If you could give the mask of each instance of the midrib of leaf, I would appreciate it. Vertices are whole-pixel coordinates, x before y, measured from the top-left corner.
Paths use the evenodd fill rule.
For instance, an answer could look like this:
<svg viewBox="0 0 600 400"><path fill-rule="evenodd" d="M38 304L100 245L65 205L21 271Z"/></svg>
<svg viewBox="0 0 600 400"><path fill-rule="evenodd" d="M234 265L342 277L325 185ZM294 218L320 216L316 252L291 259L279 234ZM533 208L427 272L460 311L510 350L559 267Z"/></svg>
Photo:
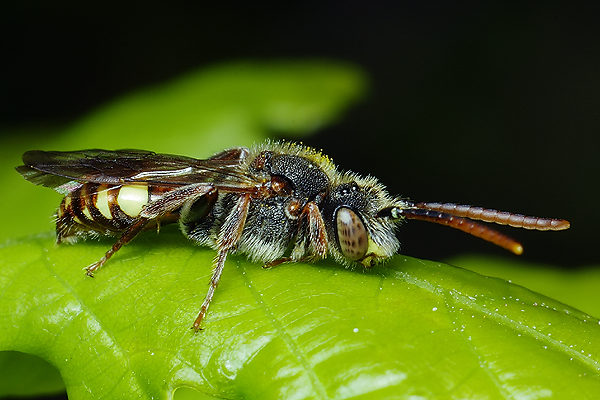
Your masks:
<svg viewBox="0 0 600 400"><path fill-rule="evenodd" d="M125 366L125 372L121 377L121 382L127 375L134 380L138 390L136 391L139 393L144 393L145 386L141 383L139 378L131 367L130 359L126 356L126 352L115 336L110 333L108 329L107 330L99 317L88 307L84 301L70 285L53 270L40 239L36 239L35 242L38 243L42 253L40 257L46 269L51 275L81 306L81 310L87 314L87 318L92 318L97 324L99 328L98 333L104 333L110 340L112 344L113 354L116 358L121 360ZM120 381L116 381L113 387L106 391L110 394L118 385Z"/></svg>
<svg viewBox="0 0 600 400"><path fill-rule="evenodd" d="M317 394L319 399L329 399L324 386L308 360L303 355L294 339L287 333L282 323L276 317L267 303L263 299L259 292L250 280L245 272L244 266L238 263L238 270L240 270L242 278L246 284L246 286L253 296L257 304L276 330L279 336L286 344L291 354L294 356L308 376L314 390L314 393Z"/></svg>
<svg viewBox="0 0 600 400"><path fill-rule="evenodd" d="M394 275L408 283L435 294L444 298L446 292L452 298L454 302L462 306L489 316L495 321L516 331L529 336L538 341L548 344L560 352L564 353L566 357L571 357L577 360L594 373L600 372L600 366L598 362L590 357L569 347L565 344L546 335L524 324L518 322L486 307L473 302L469 297L459 293L455 290L449 290L439 285L435 285L404 272L400 272L394 271ZM567 315L575 316L567 312Z"/></svg>
<svg viewBox="0 0 600 400"><path fill-rule="evenodd" d="M448 393L448 395L449 395L461 388L464 383L469 381L472 377L481 367L477 366L478 367L473 367L469 372L469 373L465 375L461 381L457 382Z"/></svg>
<svg viewBox="0 0 600 400"><path fill-rule="evenodd" d="M490 380L497 389L499 394L506 399L510 399L515 398L508 394L503 388L498 376L490 369L484 357L473 343L473 342L469 340L461 330L458 331L464 341L476 358L480 361L479 364L480 368L483 368ZM451 305L456 305L457 303L450 293L444 293L444 303L448 313L459 326L463 325L462 320L456 311ZM455 391L459 386L457 385L454 389Z"/></svg>

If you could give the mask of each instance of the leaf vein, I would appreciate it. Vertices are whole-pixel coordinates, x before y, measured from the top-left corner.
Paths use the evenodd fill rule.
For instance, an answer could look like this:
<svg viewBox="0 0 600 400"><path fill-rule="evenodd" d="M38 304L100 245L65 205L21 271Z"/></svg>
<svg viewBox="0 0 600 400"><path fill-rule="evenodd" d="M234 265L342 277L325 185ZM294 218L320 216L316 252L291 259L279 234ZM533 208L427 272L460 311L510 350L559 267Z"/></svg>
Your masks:
<svg viewBox="0 0 600 400"><path fill-rule="evenodd" d="M325 388L309 361L303 355L298 345L290 334L286 332L284 325L279 321L253 284L249 279L247 273L246 275L244 266L238 262L237 265L242 277L245 281L246 285L265 315L269 320L285 343L307 374L316 395L322 399L328 399Z"/></svg>
<svg viewBox="0 0 600 400"><path fill-rule="evenodd" d="M508 317L476 303L467 296L413 276L405 272L395 272L396 276L408 283L438 295L443 296L447 293L452 296L454 301L462 306L487 315L496 322L501 324L523 334L530 336L539 341L543 342L570 357L577 360L595 373L600 372L600 363L592 358L571 348L566 344L562 343L558 340L543 334L543 333L518 322Z"/></svg>
<svg viewBox="0 0 600 400"><path fill-rule="evenodd" d="M498 377L488 366L485 358L469 338L466 337L461 328L459 331L465 342L475 357L477 358L479 366L484 371L498 391L501 396L507 399L513 399L514 397L506 391ZM455 299L448 293L444 297L444 303L447 310L452 319L456 324L458 326L463 326L462 322L456 310L456 308L451 305L456 305ZM465 381L463 380L455 385L453 389L457 388Z"/></svg>
<svg viewBox="0 0 600 400"><path fill-rule="evenodd" d="M127 375L134 378L139 391L144 392L143 388L144 388L137 374L133 373L133 370L130 365L130 360L126 357L126 353L115 337L107 330L103 327L103 323L93 311L87 306L83 300L71 285L56 273L50 265L50 261L47 257L41 242L37 241L42 249L42 258L43 264L50 274L81 306L83 311L96 321L102 332L105 333L115 347L116 352L113 352L116 358L120 358L124 361L125 367L125 371L121 378L121 381ZM110 391L114 389L118 384L118 379L114 386Z"/></svg>

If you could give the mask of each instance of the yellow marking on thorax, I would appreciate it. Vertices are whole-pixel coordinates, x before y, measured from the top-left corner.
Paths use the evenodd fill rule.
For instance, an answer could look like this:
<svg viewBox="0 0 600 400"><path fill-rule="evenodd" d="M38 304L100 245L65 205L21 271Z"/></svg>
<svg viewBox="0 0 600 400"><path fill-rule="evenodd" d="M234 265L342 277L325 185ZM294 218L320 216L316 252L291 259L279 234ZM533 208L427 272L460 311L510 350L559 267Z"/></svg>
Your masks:
<svg viewBox="0 0 600 400"><path fill-rule="evenodd" d="M110 211L109 203L108 198L108 190L110 189L104 189L106 190L102 190L97 193L96 202L96 207L104 217L108 219L112 219L112 215Z"/></svg>
<svg viewBox="0 0 600 400"><path fill-rule="evenodd" d="M144 205L148 204L148 186L144 185L133 185L131 186L122 186L117 197L117 202L122 211L126 214L132 217L135 217L139 215Z"/></svg>

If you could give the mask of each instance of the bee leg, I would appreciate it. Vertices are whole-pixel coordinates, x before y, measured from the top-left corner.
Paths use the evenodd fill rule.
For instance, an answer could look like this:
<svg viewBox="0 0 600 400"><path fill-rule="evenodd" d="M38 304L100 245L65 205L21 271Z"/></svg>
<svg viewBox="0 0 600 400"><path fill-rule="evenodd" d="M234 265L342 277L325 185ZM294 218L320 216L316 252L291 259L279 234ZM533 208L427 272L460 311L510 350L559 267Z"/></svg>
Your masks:
<svg viewBox="0 0 600 400"><path fill-rule="evenodd" d="M212 185L202 184L193 184L169 192L162 197L144 206L140 214L132 224L123 232L121 236L105 254L101 259L85 268L87 276L93 277L94 272L100 268L115 253L124 245L131 241L150 221L155 220L166 214L172 212L181 207L184 202L193 200L205 195L210 192L216 190Z"/></svg>
<svg viewBox="0 0 600 400"><path fill-rule="evenodd" d="M195 200L207 194L216 192L217 190L212 184L191 184L169 192L160 198L145 205L140 213L140 217L144 218L153 219L174 211L183 206L186 202Z"/></svg>
<svg viewBox="0 0 600 400"><path fill-rule="evenodd" d="M246 219L250 203L250 195L242 195L238 199L234 208L229 214L221 228L218 243L218 253L215 259L212 275L209 288L199 313L191 328L196 332L200 330L201 323L207 311L221 277L227 255L236 245L242 234Z"/></svg>
<svg viewBox="0 0 600 400"><path fill-rule="evenodd" d="M266 263L261 267L264 269L270 269L285 263L307 263L316 261L319 259L325 257L317 257L313 255L309 255L296 259L289 257L283 257L270 262Z"/></svg>
<svg viewBox="0 0 600 400"><path fill-rule="evenodd" d="M291 257L282 257L275 260L266 263L261 267L264 269L269 269L284 263L286 263L294 261Z"/></svg>
<svg viewBox="0 0 600 400"><path fill-rule="evenodd" d="M101 259L85 268L87 276L93 277L95 271L99 269L108 259L124 245L133 239L145 226L149 221L148 219L144 218L140 218L127 228L121 236L105 254Z"/></svg>
<svg viewBox="0 0 600 400"><path fill-rule="evenodd" d="M313 202L308 202L302 212L306 219L306 223L308 232L308 243L304 244L309 248L305 248L302 255L297 253L292 255L295 261L312 261L316 259L321 259L326 257L328 248L328 243L325 225L323 218L317 205Z"/></svg>
<svg viewBox="0 0 600 400"><path fill-rule="evenodd" d="M325 258L327 254L328 243L325 225L323 218L315 202L308 202L302 211L300 218L302 218L297 236L297 241L290 257L283 257L266 263L262 268L268 269L284 263L293 262L312 262L316 260Z"/></svg>

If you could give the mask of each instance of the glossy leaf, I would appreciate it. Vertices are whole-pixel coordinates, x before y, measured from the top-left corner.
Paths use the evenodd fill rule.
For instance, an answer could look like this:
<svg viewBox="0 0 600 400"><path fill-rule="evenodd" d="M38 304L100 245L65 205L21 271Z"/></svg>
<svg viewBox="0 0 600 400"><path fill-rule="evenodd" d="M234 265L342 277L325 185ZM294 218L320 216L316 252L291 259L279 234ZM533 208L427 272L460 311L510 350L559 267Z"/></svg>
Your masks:
<svg viewBox="0 0 600 400"><path fill-rule="evenodd" d="M100 257L110 242L88 243L72 246L54 246L52 234L12 242L0 249L0 324L3 328L0 348L37 354L59 368L71 399L98 398L166 398L179 386L192 387L207 395L231 398L408 398L412 397L453 399L476 398L565 398L594 399L600 391L600 321L562 304L509 283L445 265L398 256L386 265L369 271L348 270L329 261L313 265L284 265L267 271L241 257L230 257L203 331L195 335L189 328L204 296L214 252L194 246L173 230L159 235L148 233L124 250L93 279L84 276L80 267Z"/></svg>
<svg viewBox="0 0 600 400"><path fill-rule="evenodd" d="M600 294L598 290L600 286L600 266L590 266L577 269L562 269L549 265L544 265L527 262L526 258L506 257L496 257L472 254L455 257L447 261L453 265L457 265L481 274L500 278L523 286L552 298L559 300L595 316L600 316Z"/></svg>
<svg viewBox="0 0 600 400"><path fill-rule="evenodd" d="M7 395L20 396L51 395L64 392L64 385L58 370L40 358L29 354L11 351L0 352L0 371L2 371L0 378L0 396Z"/></svg>

